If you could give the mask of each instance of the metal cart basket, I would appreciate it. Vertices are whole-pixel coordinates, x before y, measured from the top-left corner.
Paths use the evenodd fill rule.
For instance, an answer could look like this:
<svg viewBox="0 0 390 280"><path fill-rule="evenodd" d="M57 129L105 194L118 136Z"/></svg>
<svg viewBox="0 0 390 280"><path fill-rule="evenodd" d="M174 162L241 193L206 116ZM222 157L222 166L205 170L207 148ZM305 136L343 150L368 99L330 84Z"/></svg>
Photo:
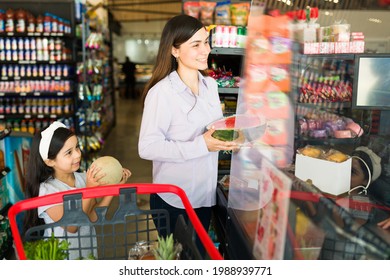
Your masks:
<svg viewBox="0 0 390 280"><path fill-rule="evenodd" d="M184 191L177 186L165 184L149 184L141 183L136 184L113 185L72 190L20 201L14 204L9 211L9 219L14 241L15 249L19 259L24 260L26 256L24 242L48 238L43 236L42 232L57 227L75 226L87 228L88 235L70 234L65 230L65 236L59 237L71 243L81 244L81 238L89 239L89 247L69 248L69 253L77 254L82 257L82 251L87 249L97 253L98 259L128 259L130 250L141 242L151 244L156 242L158 234L154 222L158 224L164 220L167 226L166 231L170 234L169 221L169 213L164 209L151 210L147 209L140 209L137 204L137 195L156 193L172 193L178 195L181 199L188 216L188 225L180 215L173 237L183 247L181 259L203 259L194 243L197 236L207 253L206 258L215 259L223 259L199 220ZM64 204L64 215L58 222L37 226L29 229L21 237L21 231L18 226L17 219L25 211L52 204ZM98 219L92 222L82 209L82 199L93 198L99 199L104 196L113 196L118 199L118 207L112 211L107 207L96 208Z"/></svg>

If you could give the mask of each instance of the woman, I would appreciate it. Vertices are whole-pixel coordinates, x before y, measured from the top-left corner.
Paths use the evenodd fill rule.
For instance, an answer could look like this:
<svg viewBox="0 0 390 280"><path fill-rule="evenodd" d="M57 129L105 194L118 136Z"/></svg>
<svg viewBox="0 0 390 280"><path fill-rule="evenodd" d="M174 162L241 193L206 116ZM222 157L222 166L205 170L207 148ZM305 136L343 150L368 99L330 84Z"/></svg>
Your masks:
<svg viewBox="0 0 390 280"><path fill-rule="evenodd" d="M208 56L210 52L209 39L209 34L203 25L195 18L185 15L179 15L170 19L163 29L155 67L151 78L144 91L144 108L138 145L141 158L153 161L153 182L177 185L185 191L192 205L206 230L209 226L211 217L211 207L215 205L216 195L218 156L218 150L236 150L237 143L220 141L212 137L213 128L205 132L205 126L223 116L216 82L212 78L205 76L203 71L208 68ZM179 197L173 194L156 194L150 196L150 209L168 209L170 216L169 230L173 233L177 217L182 213L186 219L186 213ZM160 235L167 235L164 224L156 224Z"/></svg>

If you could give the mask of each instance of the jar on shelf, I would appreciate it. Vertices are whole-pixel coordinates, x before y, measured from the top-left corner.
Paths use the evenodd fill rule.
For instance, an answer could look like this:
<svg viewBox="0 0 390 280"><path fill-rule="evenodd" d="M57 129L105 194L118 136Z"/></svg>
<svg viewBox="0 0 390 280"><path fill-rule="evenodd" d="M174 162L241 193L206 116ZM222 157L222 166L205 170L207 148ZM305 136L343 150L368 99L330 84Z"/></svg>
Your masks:
<svg viewBox="0 0 390 280"><path fill-rule="evenodd" d="M25 33L26 31L26 25L27 15L25 10L21 9L17 10L15 18L16 18L16 32L19 33Z"/></svg>
<svg viewBox="0 0 390 280"><path fill-rule="evenodd" d="M42 33L43 33L43 17L42 15L38 15L38 17L36 19L36 25L35 32Z"/></svg>
<svg viewBox="0 0 390 280"><path fill-rule="evenodd" d="M44 14L43 23L43 32L48 33L52 32L52 17L50 13L46 13Z"/></svg>
<svg viewBox="0 0 390 280"><path fill-rule="evenodd" d="M9 9L6 11L6 15L5 30L7 32L14 32L15 28L14 23L14 13L13 9Z"/></svg>
<svg viewBox="0 0 390 280"><path fill-rule="evenodd" d="M28 33L32 33L35 32L36 24L36 20L34 16L30 13L28 13L27 18L27 28L26 28Z"/></svg>

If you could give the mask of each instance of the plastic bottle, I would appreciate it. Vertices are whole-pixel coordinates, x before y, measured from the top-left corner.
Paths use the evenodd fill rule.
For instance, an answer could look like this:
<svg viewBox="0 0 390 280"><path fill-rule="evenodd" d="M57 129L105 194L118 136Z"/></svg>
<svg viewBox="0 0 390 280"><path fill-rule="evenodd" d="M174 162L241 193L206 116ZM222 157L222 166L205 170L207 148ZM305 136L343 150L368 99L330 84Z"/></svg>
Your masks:
<svg viewBox="0 0 390 280"><path fill-rule="evenodd" d="M26 25L27 15L25 11L26 10L20 9L16 11L16 32L19 33L25 33L26 31Z"/></svg>
<svg viewBox="0 0 390 280"><path fill-rule="evenodd" d="M230 26L229 31L230 36L229 37L229 47L232 48L236 48L237 46L237 27L235 26Z"/></svg>
<svg viewBox="0 0 390 280"><path fill-rule="evenodd" d="M237 48L245 48L246 46L246 28L244 27L238 27L237 30Z"/></svg>
<svg viewBox="0 0 390 280"><path fill-rule="evenodd" d="M30 33L36 32L35 31L36 25L36 21L34 16L30 13L28 13L27 18L27 32Z"/></svg>
<svg viewBox="0 0 390 280"><path fill-rule="evenodd" d="M36 19L36 26L35 31L39 33L43 33L43 19L42 15L39 15Z"/></svg>
<svg viewBox="0 0 390 280"><path fill-rule="evenodd" d="M13 9L8 9L6 12L6 16L5 31L8 32L14 32L15 28L14 27L14 13Z"/></svg>

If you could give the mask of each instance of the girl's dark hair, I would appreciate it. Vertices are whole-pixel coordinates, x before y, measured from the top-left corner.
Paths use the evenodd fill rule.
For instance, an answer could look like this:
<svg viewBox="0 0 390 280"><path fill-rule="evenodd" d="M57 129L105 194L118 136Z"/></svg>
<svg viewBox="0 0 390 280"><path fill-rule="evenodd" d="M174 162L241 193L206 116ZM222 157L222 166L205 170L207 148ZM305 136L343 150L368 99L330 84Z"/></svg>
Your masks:
<svg viewBox="0 0 390 280"><path fill-rule="evenodd" d="M355 151L351 154L354 156L357 156L364 160L365 164L366 163L370 170L371 174L373 174L373 165L371 160L369 156L365 152L361 151ZM358 160L360 166L364 174L364 179L367 180L369 179L369 174L367 168L361 160Z"/></svg>
<svg viewBox="0 0 390 280"><path fill-rule="evenodd" d="M177 63L175 58L172 54L172 47L179 48L181 44L185 43L187 41L198 31L202 28L205 28L203 24L197 19L191 16L181 14L170 19L166 24L162 32L156 62L151 79L149 80L144 89L143 94L143 100L145 100L147 94L150 89L161 80L177 69ZM200 72L204 75L204 72Z"/></svg>
<svg viewBox="0 0 390 280"><path fill-rule="evenodd" d="M26 179L25 198L30 198L39 197L39 192L40 184L54 175L54 169L45 164L39 152L39 147L41 140L41 132L35 134L31 145L29 158L26 170ZM48 153L48 158L54 160L59 152L70 137L75 135L72 131L66 128L61 127L56 129L51 140ZM37 209L27 210L24 220L24 232L31 227L44 224L43 219L39 218L38 215Z"/></svg>

